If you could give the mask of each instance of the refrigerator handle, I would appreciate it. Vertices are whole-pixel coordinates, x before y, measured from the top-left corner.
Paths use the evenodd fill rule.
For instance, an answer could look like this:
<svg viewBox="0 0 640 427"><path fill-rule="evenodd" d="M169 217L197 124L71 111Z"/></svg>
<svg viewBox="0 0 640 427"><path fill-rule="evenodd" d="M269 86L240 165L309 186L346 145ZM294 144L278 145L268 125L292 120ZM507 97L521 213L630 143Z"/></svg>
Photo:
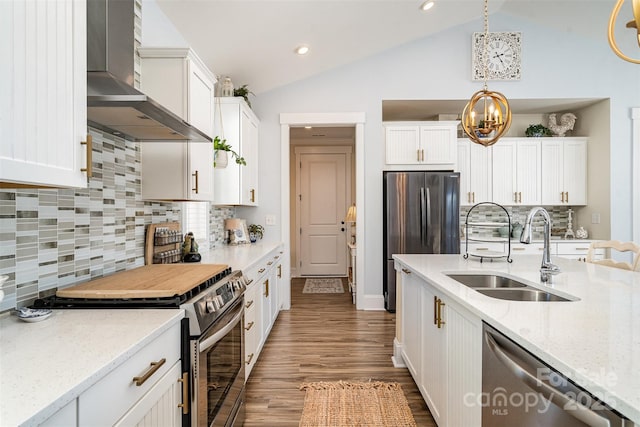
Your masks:
<svg viewBox="0 0 640 427"><path fill-rule="evenodd" d="M421 241L424 246L426 244L427 222L428 211L427 196L424 187L420 187L420 223L421 227L420 231ZM428 187L426 190L428 191Z"/></svg>

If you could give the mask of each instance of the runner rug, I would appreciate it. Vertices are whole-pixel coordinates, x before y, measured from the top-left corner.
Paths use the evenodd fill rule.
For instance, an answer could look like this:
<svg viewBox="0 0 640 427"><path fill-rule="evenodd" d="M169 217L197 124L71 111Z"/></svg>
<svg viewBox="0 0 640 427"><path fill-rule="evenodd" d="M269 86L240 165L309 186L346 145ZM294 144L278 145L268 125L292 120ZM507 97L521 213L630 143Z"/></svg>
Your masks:
<svg viewBox="0 0 640 427"><path fill-rule="evenodd" d="M303 412L299 427L344 427L348 426L371 427L416 427L415 421L401 387L399 383L371 382L351 382L340 381L336 382L322 382L304 383L300 386L300 390L306 390Z"/></svg>
<svg viewBox="0 0 640 427"><path fill-rule="evenodd" d="M338 278L307 278L303 289L303 293L343 293L344 291L342 280Z"/></svg>

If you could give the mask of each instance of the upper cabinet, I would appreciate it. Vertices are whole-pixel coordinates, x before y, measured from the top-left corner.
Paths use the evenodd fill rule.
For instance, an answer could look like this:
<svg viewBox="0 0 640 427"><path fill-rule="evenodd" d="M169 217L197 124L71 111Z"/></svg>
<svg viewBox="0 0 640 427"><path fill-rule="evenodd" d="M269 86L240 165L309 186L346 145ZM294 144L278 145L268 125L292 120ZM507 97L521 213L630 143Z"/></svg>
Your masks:
<svg viewBox="0 0 640 427"><path fill-rule="evenodd" d="M587 193L586 189L587 175L587 139L579 137L542 139L542 203L546 205L587 205Z"/></svg>
<svg viewBox="0 0 640 427"><path fill-rule="evenodd" d="M457 143L458 154L457 159L457 169L460 173L460 201L462 206L469 206L481 202L492 201L492 148L472 143L469 139L460 138Z"/></svg>
<svg viewBox="0 0 640 427"><path fill-rule="evenodd" d="M185 120L213 138L214 86L216 81L215 77L204 65L192 50L184 48L146 48L138 50L141 56L141 90ZM177 200L212 201L214 197L213 174L213 144L209 142L166 142L144 142L140 144L142 172L141 176L142 198L150 200Z"/></svg>
<svg viewBox="0 0 640 427"><path fill-rule="evenodd" d="M492 164L492 188L493 202L505 205L537 205L541 203L541 143L539 138L504 138L491 147L493 159Z"/></svg>
<svg viewBox="0 0 640 427"><path fill-rule="evenodd" d="M242 97L216 97L215 128L216 135L221 139L225 139L232 149L246 160L246 165L240 165L235 162L235 158L229 156L227 165L223 167L216 166L214 170L215 196L214 203L218 205L235 205L258 206L258 163L259 159L258 146L258 138L259 120Z"/></svg>
<svg viewBox="0 0 640 427"><path fill-rule="evenodd" d="M399 123L388 122L384 124L386 148L386 164L414 165L435 165L442 167L453 168L456 162L457 121L436 121L434 122Z"/></svg>
<svg viewBox="0 0 640 427"><path fill-rule="evenodd" d="M91 143L87 144L86 69L86 5L84 1L52 0L41 2L26 2L22 0L0 1L0 14L2 21L0 28L0 49L3 59L0 69L0 175L0 187L10 188L20 186L49 187L86 187L91 165Z"/></svg>
<svg viewBox="0 0 640 427"><path fill-rule="evenodd" d="M461 175L461 205L473 205L480 202L490 201L504 205L586 205L587 183L586 175L587 137L558 137L556 138L502 138L494 145L487 147L472 143L467 139L458 139L458 160L457 169Z"/></svg>

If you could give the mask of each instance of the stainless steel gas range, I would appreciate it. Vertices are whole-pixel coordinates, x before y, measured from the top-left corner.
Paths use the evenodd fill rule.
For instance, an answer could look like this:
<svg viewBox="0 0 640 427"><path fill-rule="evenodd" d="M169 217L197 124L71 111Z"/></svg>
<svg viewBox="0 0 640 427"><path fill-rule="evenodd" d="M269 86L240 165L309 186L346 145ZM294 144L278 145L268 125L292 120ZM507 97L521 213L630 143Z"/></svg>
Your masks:
<svg viewBox="0 0 640 427"><path fill-rule="evenodd" d="M225 265L200 265L151 265L105 277L57 291L56 295L35 301L35 308L86 308L107 309L132 308L180 308L185 310L186 316L182 323L181 346L183 376L187 378L180 408L182 412L183 427L219 427L241 426L244 419L244 376L243 294L248 283L241 271L233 271Z"/></svg>

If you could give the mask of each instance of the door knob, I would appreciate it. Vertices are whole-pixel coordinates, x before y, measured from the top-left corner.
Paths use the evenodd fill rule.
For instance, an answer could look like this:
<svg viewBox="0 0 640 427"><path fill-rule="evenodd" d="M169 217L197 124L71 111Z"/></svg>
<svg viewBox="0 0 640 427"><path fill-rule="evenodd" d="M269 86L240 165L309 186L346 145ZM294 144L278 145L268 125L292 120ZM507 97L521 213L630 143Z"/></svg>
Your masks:
<svg viewBox="0 0 640 427"><path fill-rule="evenodd" d="M345 230L344 226L342 229L341 227L341 231L344 232Z"/></svg>

